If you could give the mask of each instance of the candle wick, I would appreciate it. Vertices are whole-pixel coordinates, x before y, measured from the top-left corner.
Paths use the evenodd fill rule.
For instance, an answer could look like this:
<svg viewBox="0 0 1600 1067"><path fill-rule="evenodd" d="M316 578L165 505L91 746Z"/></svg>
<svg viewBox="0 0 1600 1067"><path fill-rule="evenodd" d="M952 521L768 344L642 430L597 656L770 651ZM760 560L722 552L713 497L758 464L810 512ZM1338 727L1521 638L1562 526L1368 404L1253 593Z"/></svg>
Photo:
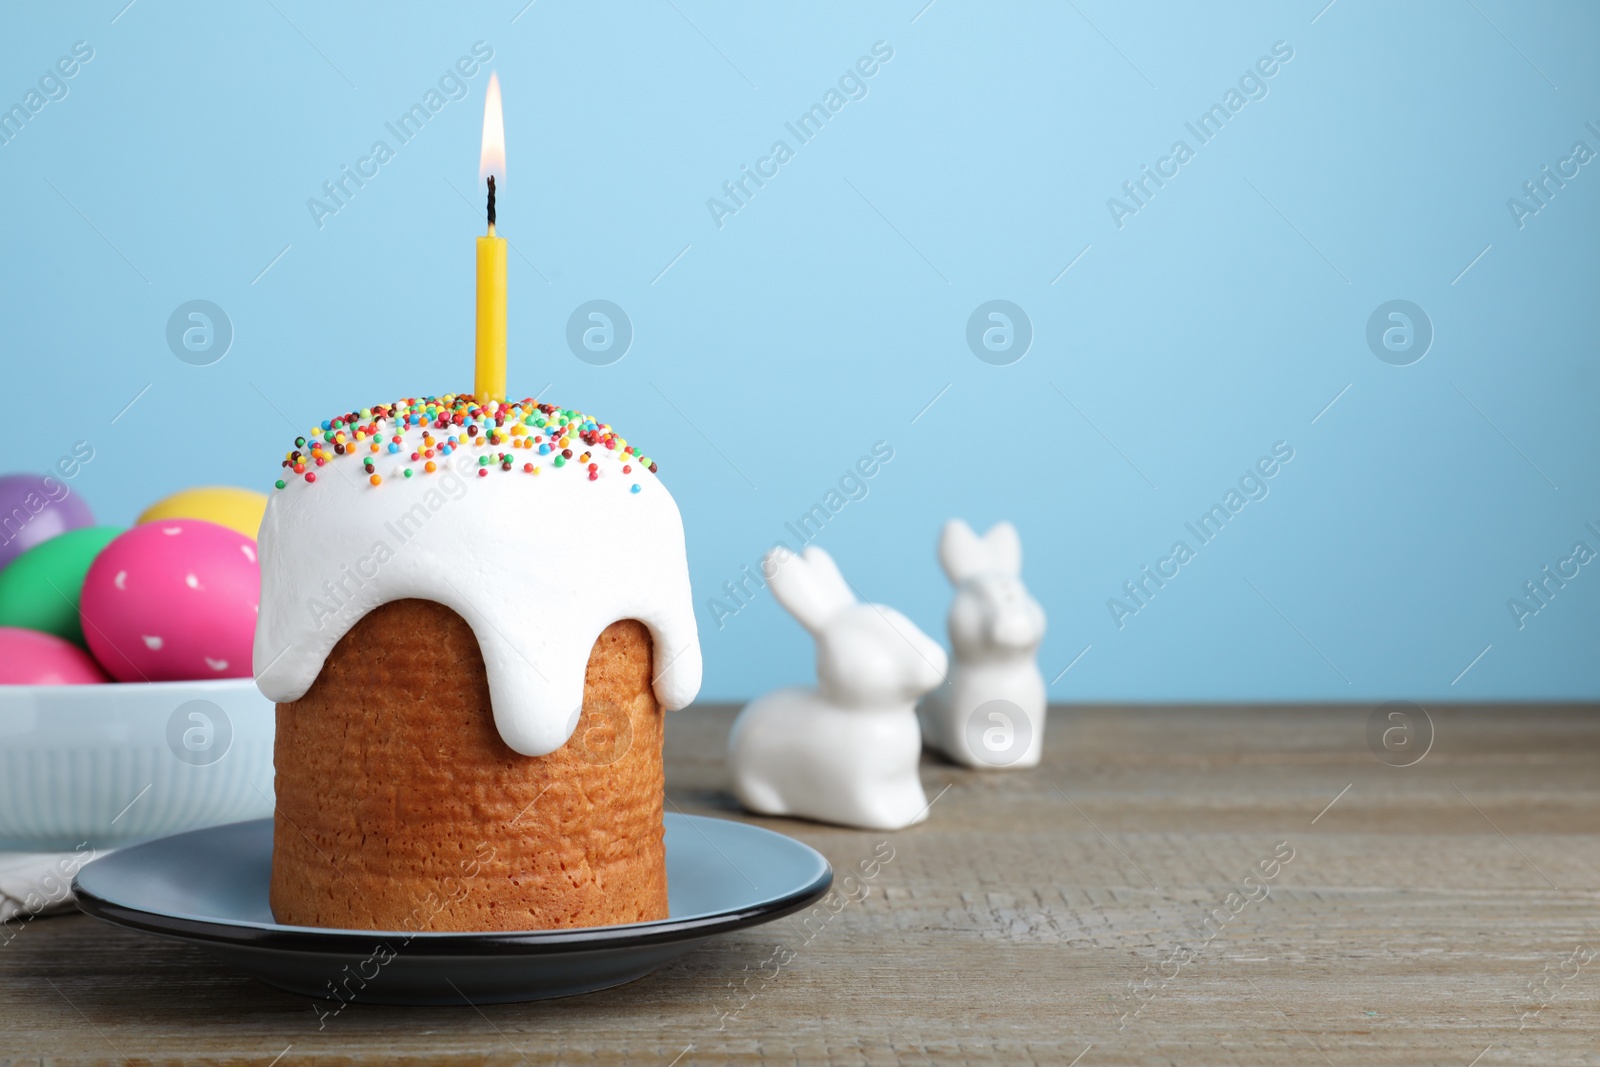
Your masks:
<svg viewBox="0 0 1600 1067"><path fill-rule="evenodd" d="M487 220L491 234L496 224L496 185L494 175L489 175L487 181L488 186L487 201Z"/></svg>

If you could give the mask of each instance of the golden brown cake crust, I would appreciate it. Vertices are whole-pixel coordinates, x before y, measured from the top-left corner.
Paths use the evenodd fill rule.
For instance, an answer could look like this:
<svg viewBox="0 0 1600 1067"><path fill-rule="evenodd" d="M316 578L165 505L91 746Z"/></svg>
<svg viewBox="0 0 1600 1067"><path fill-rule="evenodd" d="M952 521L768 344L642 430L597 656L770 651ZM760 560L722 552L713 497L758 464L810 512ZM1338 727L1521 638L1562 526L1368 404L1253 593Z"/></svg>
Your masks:
<svg viewBox="0 0 1600 1067"><path fill-rule="evenodd" d="M663 829L662 714L652 689L652 644L647 628L633 619L613 623L597 638L588 660L582 719L566 746L544 757L525 757L505 746L493 722L486 674L476 638L459 614L432 601L408 598L375 608L338 642L309 691L297 701L278 705L275 755L277 800L270 902L276 921L296 925L403 931L523 930L626 923L667 917L667 896Z"/></svg>

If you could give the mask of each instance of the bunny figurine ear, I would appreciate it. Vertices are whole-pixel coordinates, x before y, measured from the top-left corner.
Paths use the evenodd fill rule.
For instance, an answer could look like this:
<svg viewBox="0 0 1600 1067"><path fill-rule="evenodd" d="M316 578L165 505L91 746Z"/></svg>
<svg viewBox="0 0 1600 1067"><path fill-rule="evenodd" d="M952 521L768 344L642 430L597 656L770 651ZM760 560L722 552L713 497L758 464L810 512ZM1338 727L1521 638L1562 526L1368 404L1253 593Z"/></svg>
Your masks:
<svg viewBox="0 0 1600 1067"><path fill-rule="evenodd" d="M854 595L832 558L820 547L811 546L798 556L781 547L775 548L767 555L763 565L775 597L784 608L813 633L820 631L826 622L841 609L856 602Z"/></svg>
<svg viewBox="0 0 1600 1067"><path fill-rule="evenodd" d="M1021 570L1021 546L1019 534L1014 525L1008 521L996 524L983 537L989 571L1007 577L1019 577Z"/></svg>
<svg viewBox="0 0 1600 1067"><path fill-rule="evenodd" d="M984 570L984 546L967 523L959 519L952 519L944 526L939 545L939 556L941 564L952 584L958 584Z"/></svg>
<svg viewBox="0 0 1600 1067"><path fill-rule="evenodd" d="M976 576L990 574L1011 577L1021 576L1021 547L1018 532L1010 522L998 523L980 538L963 520L955 519L946 524L940 541L939 554L941 563L952 584L959 584Z"/></svg>

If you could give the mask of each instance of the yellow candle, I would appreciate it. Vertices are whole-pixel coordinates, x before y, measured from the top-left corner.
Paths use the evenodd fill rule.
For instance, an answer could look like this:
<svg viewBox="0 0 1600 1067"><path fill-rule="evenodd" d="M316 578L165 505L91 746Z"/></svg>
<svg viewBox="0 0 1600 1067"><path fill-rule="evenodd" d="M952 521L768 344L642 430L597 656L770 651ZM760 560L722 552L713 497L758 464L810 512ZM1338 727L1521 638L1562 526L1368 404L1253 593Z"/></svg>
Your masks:
<svg viewBox="0 0 1600 1067"><path fill-rule="evenodd" d="M487 179L487 235L477 239L477 273L475 383L474 394L479 403L504 402L506 398L507 241L495 235L496 209L496 174L503 179L505 172L505 152L501 94L497 76L491 73L486 95L479 177Z"/></svg>
<svg viewBox="0 0 1600 1067"><path fill-rule="evenodd" d="M479 404L491 400L502 403L506 398L506 377L507 243L505 239L494 236L492 224L488 235L477 238L477 289L476 312L475 387L474 392Z"/></svg>

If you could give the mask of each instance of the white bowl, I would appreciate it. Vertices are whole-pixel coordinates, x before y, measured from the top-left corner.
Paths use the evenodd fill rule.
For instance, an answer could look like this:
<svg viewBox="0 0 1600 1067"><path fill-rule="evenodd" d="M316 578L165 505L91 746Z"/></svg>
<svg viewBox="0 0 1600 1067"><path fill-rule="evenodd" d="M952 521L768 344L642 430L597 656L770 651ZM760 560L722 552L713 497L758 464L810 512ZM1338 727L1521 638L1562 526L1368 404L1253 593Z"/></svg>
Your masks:
<svg viewBox="0 0 1600 1067"><path fill-rule="evenodd" d="M210 681L53 686L0 686L0 849L43 850L100 849L188 829L272 815L274 707L248 678Z"/></svg>

